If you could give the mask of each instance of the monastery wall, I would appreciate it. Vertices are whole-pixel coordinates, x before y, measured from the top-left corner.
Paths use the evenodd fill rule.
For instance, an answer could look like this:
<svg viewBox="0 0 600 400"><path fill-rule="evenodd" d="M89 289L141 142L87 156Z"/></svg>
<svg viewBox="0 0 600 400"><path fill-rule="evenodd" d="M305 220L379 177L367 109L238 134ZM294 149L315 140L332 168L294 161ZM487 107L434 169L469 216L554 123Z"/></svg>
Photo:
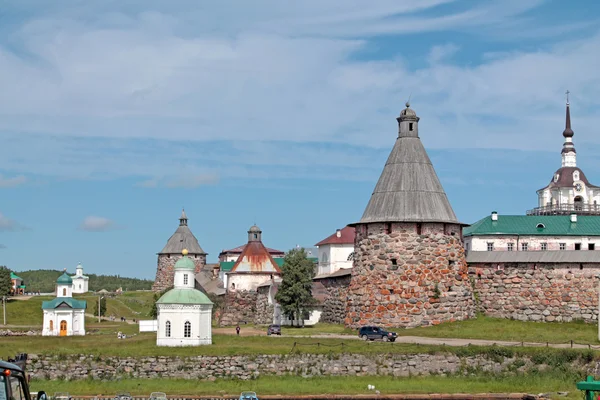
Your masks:
<svg viewBox="0 0 600 400"><path fill-rule="evenodd" d="M257 293L256 291L237 290L233 291L229 290L224 296L224 303L219 322L219 326L230 326L247 323L253 323L256 317Z"/></svg>
<svg viewBox="0 0 600 400"><path fill-rule="evenodd" d="M169 255L163 254L158 255L157 270L155 281L152 287L152 291L160 291L173 286L174 278L174 264L183 256L180 254L171 254ZM195 273L199 273L206 264L206 255L188 255L194 261L195 267Z"/></svg>
<svg viewBox="0 0 600 400"><path fill-rule="evenodd" d="M270 287L266 286L262 286L257 289L256 304L256 312L254 320L254 323L260 325L265 325L273 323L274 313L274 305L269 303L269 295Z"/></svg>
<svg viewBox="0 0 600 400"><path fill-rule="evenodd" d="M598 294L600 267L596 264L556 264L542 268L532 264L521 263L501 266L494 264L478 264L469 267L469 272L474 284L479 311L489 316L528 321L567 322L580 319L586 322L596 322L598 318Z"/></svg>
<svg viewBox="0 0 600 400"><path fill-rule="evenodd" d="M345 325L354 328L370 324L389 327L413 327L434 325L444 322L468 319L474 317L475 307L462 244L460 240L460 226L455 224L427 223L404 223L382 224L375 223L358 225L356 231L354 269L348 292Z"/></svg>
<svg viewBox="0 0 600 400"><path fill-rule="evenodd" d="M327 294L322 304L322 312L319 322L330 323L343 324L346 316L346 308L348 288L351 280L351 275L344 276L335 278L321 279L319 281L326 290Z"/></svg>

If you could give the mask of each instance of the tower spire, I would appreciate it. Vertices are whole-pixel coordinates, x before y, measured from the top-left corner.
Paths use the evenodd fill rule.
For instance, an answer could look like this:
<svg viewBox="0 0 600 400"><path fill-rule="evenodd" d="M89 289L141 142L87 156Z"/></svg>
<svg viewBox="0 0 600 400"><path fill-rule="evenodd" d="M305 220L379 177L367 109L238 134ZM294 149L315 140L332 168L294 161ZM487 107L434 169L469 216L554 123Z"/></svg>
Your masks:
<svg viewBox="0 0 600 400"><path fill-rule="evenodd" d="M563 136L565 139L561 153L562 157L562 167L576 167L576 151L574 147L573 140L574 133L571 127L570 106L569 97L570 91L566 90L566 107L565 128L563 132Z"/></svg>
<svg viewBox="0 0 600 400"><path fill-rule="evenodd" d="M182 213L179 220L180 222L180 226L184 226L187 225L188 218L186 214L184 209L182 207Z"/></svg>

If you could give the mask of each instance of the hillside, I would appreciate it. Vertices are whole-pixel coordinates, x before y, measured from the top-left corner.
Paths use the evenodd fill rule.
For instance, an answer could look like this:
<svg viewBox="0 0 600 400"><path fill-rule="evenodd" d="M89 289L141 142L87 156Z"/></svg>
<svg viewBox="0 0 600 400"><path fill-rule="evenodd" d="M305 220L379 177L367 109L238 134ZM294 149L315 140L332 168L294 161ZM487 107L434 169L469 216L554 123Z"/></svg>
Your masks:
<svg viewBox="0 0 600 400"><path fill-rule="evenodd" d="M105 289L109 291L114 291L120 287L124 290L130 291L135 290L150 290L154 281L142 279L121 277L117 275L107 275L85 274L89 279L89 291L95 291ZM27 291L38 291L45 293L54 291L56 279L62 274L62 271L54 270L30 270L26 271L13 271L24 280L27 287Z"/></svg>

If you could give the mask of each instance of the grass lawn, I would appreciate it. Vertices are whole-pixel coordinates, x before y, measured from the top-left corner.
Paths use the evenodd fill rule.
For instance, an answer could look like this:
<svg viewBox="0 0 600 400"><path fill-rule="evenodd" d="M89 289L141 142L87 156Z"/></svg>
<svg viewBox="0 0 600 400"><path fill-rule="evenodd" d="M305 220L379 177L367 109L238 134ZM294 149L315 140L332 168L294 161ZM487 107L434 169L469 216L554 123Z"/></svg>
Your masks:
<svg viewBox="0 0 600 400"><path fill-rule="evenodd" d="M318 323L313 326L296 327L282 326L282 335L300 335L304 336L319 335L328 334L345 335L343 334L352 335L356 335L358 330L347 328L343 325L339 324L322 323Z"/></svg>
<svg viewBox="0 0 600 400"><path fill-rule="evenodd" d="M372 385L383 394L412 393L543 393L562 391L569 391L569 399L580 399L582 395L575 387L575 381L572 376L568 378L555 373L548 373L543 375L494 378L493 376L458 377L442 377L438 376L422 377L398 378L373 376L369 377L332 377L304 378L296 376L265 376L251 381L229 380L218 380L214 382L191 380L180 380L160 379L150 380L126 379L107 382L89 380L77 381L32 381L31 388L32 392L44 390L51 395L56 392L65 391L73 395L112 395L121 391L129 392L133 395L148 395L153 391L162 391L170 395L198 395L237 396L244 390L256 391L259 396L272 394L289 395L334 394L375 394L367 389L367 385Z"/></svg>

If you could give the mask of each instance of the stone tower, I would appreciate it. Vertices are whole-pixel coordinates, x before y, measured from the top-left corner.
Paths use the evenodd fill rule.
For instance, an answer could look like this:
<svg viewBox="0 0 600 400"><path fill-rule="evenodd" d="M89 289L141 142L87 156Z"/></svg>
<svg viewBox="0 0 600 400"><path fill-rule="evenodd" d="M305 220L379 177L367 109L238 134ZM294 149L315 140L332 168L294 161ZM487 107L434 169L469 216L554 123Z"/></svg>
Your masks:
<svg viewBox="0 0 600 400"><path fill-rule="evenodd" d="M474 316L474 305L461 236L462 224L458 222L418 134L419 118L408 103L397 119L399 126L398 137L360 222L351 225L356 227L354 262L347 300L345 325L353 328L370 324L391 327L413 327L433 325L448 321L463 320Z"/></svg>
<svg viewBox="0 0 600 400"><path fill-rule="evenodd" d="M172 286L174 277L174 265L182 256L182 250L187 249L189 258L194 262L196 274L205 266L207 253L204 252L196 238L188 227L188 219L184 210L182 210L179 226L175 232L169 239L167 243L160 253L158 253L157 270L155 281L152 288L153 291L160 291Z"/></svg>

